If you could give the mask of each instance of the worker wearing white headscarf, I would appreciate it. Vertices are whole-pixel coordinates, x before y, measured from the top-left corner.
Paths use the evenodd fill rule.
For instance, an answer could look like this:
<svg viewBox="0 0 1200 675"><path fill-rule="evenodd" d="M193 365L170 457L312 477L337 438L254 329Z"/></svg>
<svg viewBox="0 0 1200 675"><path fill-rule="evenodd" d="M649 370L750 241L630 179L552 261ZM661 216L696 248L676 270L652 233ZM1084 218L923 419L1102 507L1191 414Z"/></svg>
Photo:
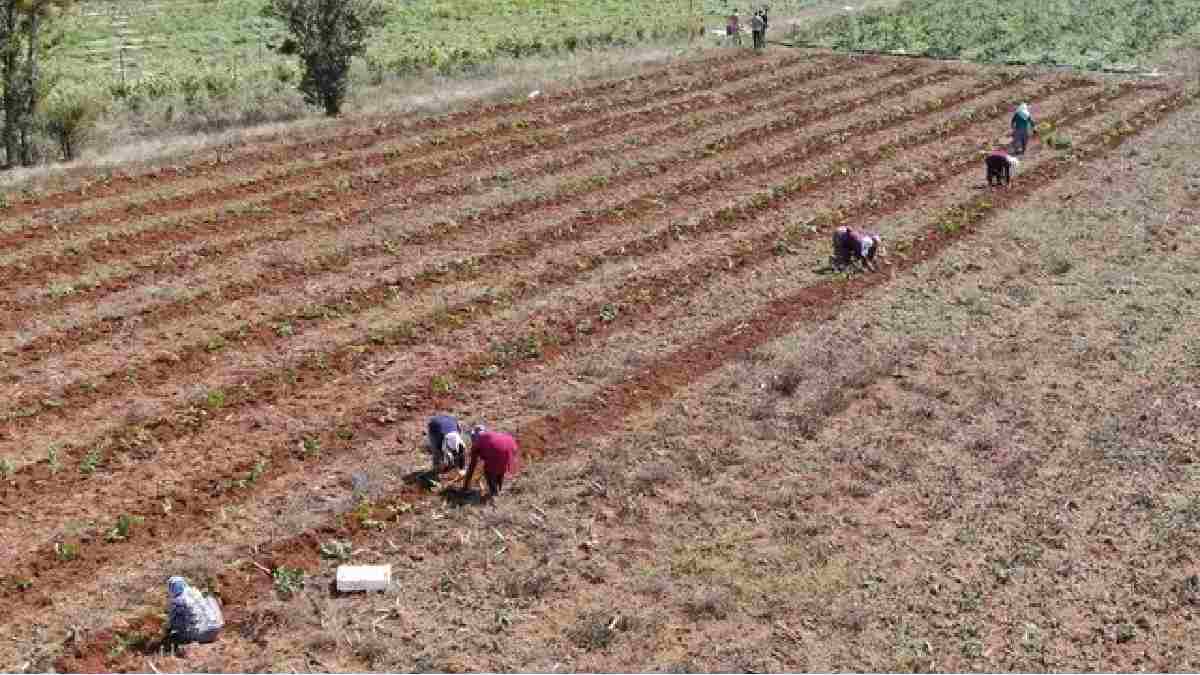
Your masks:
<svg viewBox="0 0 1200 675"><path fill-rule="evenodd" d="M183 577L173 575L167 582L170 599L167 627L167 638L170 642L181 644L193 642L206 643L215 641L224 625L223 615L215 598L203 596L200 591L189 585Z"/></svg>
<svg viewBox="0 0 1200 675"><path fill-rule="evenodd" d="M1020 155L1024 154L1030 133L1034 131L1035 123L1027 103L1021 103L1017 108L1012 118L1011 122L1013 141L1012 146L1013 150L1013 154Z"/></svg>

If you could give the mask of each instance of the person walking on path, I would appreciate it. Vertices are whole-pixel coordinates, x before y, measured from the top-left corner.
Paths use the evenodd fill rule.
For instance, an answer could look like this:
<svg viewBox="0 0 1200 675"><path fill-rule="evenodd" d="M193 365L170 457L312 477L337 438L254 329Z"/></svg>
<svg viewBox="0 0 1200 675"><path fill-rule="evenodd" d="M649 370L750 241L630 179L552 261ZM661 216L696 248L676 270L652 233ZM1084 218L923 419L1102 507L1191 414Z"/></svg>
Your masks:
<svg viewBox="0 0 1200 675"><path fill-rule="evenodd" d="M166 641L174 645L190 643L210 643L216 640L224 624L223 614L215 598L203 596L200 591L189 585L183 577L171 576L167 582L170 599L170 606L168 614Z"/></svg>
<svg viewBox="0 0 1200 675"><path fill-rule="evenodd" d="M765 43L764 35L765 31L765 22L760 11L755 12L751 19L751 26L753 38L753 47L756 51L762 49Z"/></svg>
<svg viewBox="0 0 1200 675"><path fill-rule="evenodd" d="M460 469L464 468L465 460L466 444L462 437L462 431L458 420L454 417L443 413L430 418L427 427L428 450L431 456L432 471L435 476L448 467L453 465Z"/></svg>
<svg viewBox="0 0 1200 675"><path fill-rule="evenodd" d="M832 267L837 271L848 267L854 260L861 261L865 268L873 272L877 270L874 260L882 242L881 236L876 233L861 232L847 226L842 226L837 228L833 234L832 241L833 255L830 262Z"/></svg>
<svg viewBox="0 0 1200 675"><path fill-rule="evenodd" d="M727 17L726 36L736 45L741 47L741 36L739 18L736 12L731 14Z"/></svg>
<svg viewBox="0 0 1200 675"><path fill-rule="evenodd" d="M484 425L478 425L471 430L471 441L470 458L462 488L464 492L471 490L471 483L477 463L482 462L484 476L489 488L488 500L494 499L501 493L505 476L514 472L519 468L518 446L514 437L506 433L488 431Z"/></svg>
<svg viewBox="0 0 1200 675"><path fill-rule="evenodd" d="M1011 120L1013 153L1017 155L1024 155L1030 133L1035 133L1036 124L1032 116L1029 107L1027 103L1021 103L1017 108Z"/></svg>

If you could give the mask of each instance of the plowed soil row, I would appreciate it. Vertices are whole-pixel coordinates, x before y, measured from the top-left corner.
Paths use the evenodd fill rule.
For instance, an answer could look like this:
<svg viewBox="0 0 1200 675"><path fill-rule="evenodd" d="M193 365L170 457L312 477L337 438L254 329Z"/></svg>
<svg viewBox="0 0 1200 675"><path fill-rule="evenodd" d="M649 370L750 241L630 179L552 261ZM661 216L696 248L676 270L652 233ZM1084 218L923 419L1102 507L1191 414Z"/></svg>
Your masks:
<svg viewBox="0 0 1200 675"><path fill-rule="evenodd" d="M435 287L478 278L496 264L510 264L529 259L549 246L560 244L634 218L647 217L663 209L669 199L718 187L734 175L743 178L765 172L769 168L785 167L808 161L820 154L827 145L828 134L817 138L806 138L765 161L756 159L693 179L676 183L597 213L581 215L565 223L553 224L497 251L461 261L451 269L434 266L412 276L385 279L305 309L310 315L343 317L359 313L388 301L396 293L412 294ZM832 136L855 136L892 127L956 104L983 96L1004 83L961 92L955 96L931 103L924 108L848 125ZM68 416L75 407L120 392L121 384L107 375L97 381L81 382L67 388L65 398L71 401L53 400L39 408L42 412L55 411ZM162 381L172 369L179 373L191 371L198 364L208 362L207 343L196 344L176 352L172 362L161 362L135 372L139 381ZM295 318L295 310L287 310L281 314L229 332L227 340L256 345L269 344L281 338L273 328L280 322ZM209 302L229 302L232 296L228 289L221 289L210 298L179 305L179 312L205 311ZM1038 92L1039 97L1083 86L1087 81L1063 81L1048 85ZM11 415L29 418L39 416L38 408L17 408ZM34 406L47 391L24 400L21 405ZM322 322L317 318L296 330L319 328ZM65 343L61 341L54 345L54 353L62 353ZM120 371L129 373L136 363L122 365ZM896 150L889 146L883 154ZM735 142L722 147L736 147Z"/></svg>
<svg viewBox="0 0 1200 675"><path fill-rule="evenodd" d="M534 458L550 453L570 451L560 439L569 439L572 445L609 427L613 421L640 409L663 402L681 388L724 364L729 359L796 329L796 323L822 321L836 314L845 303L888 281L888 275L865 275L847 281L831 280L809 287L796 294L767 303L753 318L720 326L627 379L584 401L522 427L519 432L528 456ZM924 235L914 240L911 255L897 263L896 273L905 271L932 259L961 238L967 237L993 213L1015 204L1036 189L1051 183L1083 161L1097 157L1127 138L1156 123L1163 116L1195 100L1196 96L1177 93L1160 99L1110 129L1084 140L1074 157L1057 159L1036 168L1011 190L988 195L958 206L952 212L966 214L957 228L949 229L941 219L936 219ZM315 546L319 535L330 534L360 542L370 536L352 528L335 524L274 544L264 556ZM269 582L248 586L240 580L231 578L228 586L240 590L225 603L232 609L263 601L271 591ZM106 658L106 650L115 631L106 631L94 642L79 646L71 657L57 664L68 671L78 662L70 659ZM396 504L422 498L419 490L415 489L394 497ZM130 667L130 663L115 659L105 663L110 668ZM142 617L131 622L137 631L148 627Z"/></svg>
<svg viewBox="0 0 1200 675"><path fill-rule="evenodd" d="M475 174L458 180L415 191L403 188L411 180L429 178L428 174L414 177L401 172L382 178L373 171L338 178L339 186L321 185L312 196L344 202L347 192L356 190L368 193L369 205L351 208L350 213L338 212L308 217L303 226L296 226L294 217L273 217L265 211L251 216L239 216L236 211L262 211L259 207L230 209L232 216L222 220L222 235L240 231L254 232L253 236L212 244L192 252L200 258L217 259L270 242L289 240L305 232L338 226L350 219L361 220L384 207L396 208L395 200L401 200L403 211L411 211L452 198L483 192L488 186L477 178L481 170L500 170L534 153L505 152L474 163ZM574 166L619 154L624 148L611 137L634 129L624 129L602 135L595 147L566 157L550 152L588 140L589 136L563 132L560 136L568 146L539 146L536 154L552 155L550 160L512 174L509 179L527 179L568 170ZM106 294L138 282L151 271L110 278L85 290L31 305L19 297L9 299L13 321L62 306L94 301ZM655 140L659 142L687 136L713 124L737 119L760 104L751 103L737 108L723 108L710 118L677 122L655 133ZM760 98L832 74L832 69L772 77L756 91ZM818 88L777 101L778 105L790 105L822 98L850 83L843 81L838 84ZM211 214L189 219L154 224L153 229L177 228L196 221L213 220ZM906 72L912 68L892 67L881 73L851 81L857 84ZM580 193L608 185L607 181L574 186ZM535 206L535 199L530 198L509 208L508 213ZM435 172L440 176L455 175L449 168L440 168ZM609 178L631 179L629 169ZM687 110L692 113L710 106L706 105ZM61 268L50 278L62 278ZM710 103L717 104L720 97L712 97ZM646 117L647 124L654 124L653 117ZM33 278L39 285L45 279Z"/></svg>
<svg viewBox="0 0 1200 675"><path fill-rule="evenodd" d="M263 208L283 209L290 199L301 199L313 186L340 179L348 172L362 172L368 169L408 168L401 175L413 175L413 170L440 171L439 175L446 175L449 169L474 164L490 156L542 151L585 140L600 130L611 134L650 115L674 116L699 110L725 102L720 91L754 76L808 62L796 56L776 63L759 63L724 72L707 72L685 85L667 84L659 90L628 92L612 99L592 100L552 109L543 115L489 127L461 130L448 137L437 136L411 142L406 132L404 145L365 153L340 153L339 157L311 162L297 162L296 166L276 165L270 173L222 185L199 185L196 190L162 198L152 197L88 213L63 223L44 217L33 225L0 235L0 250L29 245L51 236L59 237L116 220L155 216L196 209L215 202L230 202L267 194L273 197ZM838 67L828 65L829 58L818 59L819 66L787 80L793 84L837 72ZM371 147L394 140L394 136L379 134ZM596 118L591 122L565 133L557 129ZM626 111L629 107L642 108L649 101L657 104L643 109ZM727 93L731 96L748 93L742 88Z"/></svg>
<svg viewBox="0 0 1200 675"><path fill-rule="evenodd" d="M637 317L640 311L652 308L657 300L678 295L689 290L693 290L714 274L724 274L726 269L712 261L712 265L699 266L699 271L687 279L680 281L677 275L660 275L650 274L633 286L623 285L627 290L622 294L625 298L617 300L617 305L628 309L621 316ZM564 331L553 340L547 339L545 344L585 344L610 331L623 321L614 321L610 327L580 334L576 320L588 316L594 316L597 308L593 307L577 315L562 318L561 322L555 322L552 327L556 332ZM466 361L455 373L463 381L478 377L478 366L495 355L485 354ZM737 253L735 262L731 264L733 269L741 269L761 259L760 251L748 250ZM406 398L422 398L429 395L425 388L394 393L388 396L388 400L402 400ZM222 488L216 482L212 498L206 501L206 510L228 493L228 489ZM555 353L544 353L532 360L542 362L555 356L562 347L552 347ZM186 504L187 497L195 493L190 491L181 496ZM336 439L331 439L330 448L337 443ZM281 461L287 462L288 458L285 454ZM277 467L272 461L273 474ZM289 449L284 453L294 453ZM173 517L172 522L179 522Z"/></svg>
<svg viewBox="0 0 1200 675"><path fill-rule="evenodd" d="M41 195L11 206L3 212L6 217L17 217L34 211L59 209L99 199L105 199L179 180L215 174L229 175L244 172L258 167L291 163L297 157L317 152L338 152L359 150L379 142L379 136L428 132L456 126L475 126L485 121L519 113L525 114L601 95L613 91L727 66L744 64L745 58L735 54L721 54L689 61L634 75L601 82L597 84L545 94L532 100L520 99L410 120L384 123L365 130L346 131L340 128L322 137L295 142L282 135L283 141L275 146L271 137L258 139L249 151L206 163L161 168L152 173L110 176L74 189Z"/></svg>
<svg viewBox="0 0 1200 675"><path fill-rule="evenodd" d="M87 241L69 243L51 242L46 250L30 251L0 268L5 280L0 289L6 291L16 288L41 285L56 275L80 273L93 265L113 263L156 248L176 246L210 235L224 235L257 227L287 224L328 199L334 203L333 223L346 223L360 216L368 204L378 201L380 191L396 196L404 195L421 180L451 175L456 168L517 155L523 152L535 152L558 146L559 140L522 137L509 140L505 146L456 155L451 163L436 159L422 161L420 169L393 176L377 176L360 186L366 196L356 197L350 185L332 186L281 195L264 203L225 208L223 212L207 212L181 220L167 219L129 227L125 230L93 233ZM615 123L624 128L650 123L664 115L686 112L668 107L632 113ZM596 122L602 128L573 130L576 134L614 133L608 122ZM554 138L567 139L571 136L563 135Z"/></svg>

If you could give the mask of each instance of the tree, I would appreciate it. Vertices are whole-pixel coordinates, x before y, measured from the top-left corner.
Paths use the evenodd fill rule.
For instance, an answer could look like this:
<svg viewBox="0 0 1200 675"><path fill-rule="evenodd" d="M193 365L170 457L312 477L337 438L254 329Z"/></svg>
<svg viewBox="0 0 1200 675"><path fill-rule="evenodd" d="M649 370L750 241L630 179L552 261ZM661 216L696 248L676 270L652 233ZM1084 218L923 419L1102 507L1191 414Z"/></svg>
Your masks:
<svg viewBox="0 0 1200 675"><path fill-rule="evenodd" d="M0 0L0 99L4 112L2 136L6 157L6 166L11 167L19 163L29 165L33 163L32 125L40 103L52 84L42 79L38 61L54 44L54 40L46 40L45 25L70 5L70 0Z"/></svg>
<svg viewBox="0 0 1200 675"><path fill-rule="evenodd" d="M365 51L370 34L385 23L386 9L378 0L269 0L263 12L267 16L284 22L294 41L303 70L299 88L308 104L321 106L328 116L339 115L347 91L349 70L352 59Z"/></svg>

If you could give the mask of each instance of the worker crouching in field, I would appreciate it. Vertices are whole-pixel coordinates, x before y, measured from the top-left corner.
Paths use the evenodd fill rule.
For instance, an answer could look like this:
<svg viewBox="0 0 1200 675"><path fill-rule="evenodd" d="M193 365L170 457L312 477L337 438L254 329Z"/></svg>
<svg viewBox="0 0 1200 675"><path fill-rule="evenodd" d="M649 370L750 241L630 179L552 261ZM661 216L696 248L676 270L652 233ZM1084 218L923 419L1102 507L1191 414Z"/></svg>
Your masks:
<svg viewBox="0 0 1200 675"><path fill-rule="evenodd" d="M834 231L832 239L833 254L829 262L834 270L841 270L846 268L856 261L861 262L865 268L873 272L878 270L874 261L882 245L882 239L879 234L862 232L846 226L841 226Z"/></svg>
<svg viewBox="0 0 1200 675"><path fill-rule="evenodd" d="M427 427L427 447L431 457L431 471L435 477L448 467L455 466L462 470L465 464L466 444L462 437L462 429L457 419L449 415L435 415L429 421Z"/></svg>
<svg viewBox="0 0 1200 675"><path fill-rule="evenodd" d="M215 598L203 596L200 591L190 585L183 577L173 576L167 581L170 603L165 640L170 645L180 645L190 643L210 643L216 640L224 625L223 614Z"/></svg>
<svg viewBox="0 0 1200 675"><path fill-rule="evenodd" d="M483 425L478 425L471 430L470 462L466 470L462 489L465 493L471 489L471 483L477 463L482 462L484 477L488 485L489 492L485 499L493 499L501 493L505 476L516 472L519 466L518 445L514 437L506 433L488 431Z"/></svg>
<svg viewBox="0 0 1200 675"><path fill-rule="evenodd" d="M1019 165L1019 160L1011 156L1002 148L997 148L987 155L985 161L987 182L989 187L1003 185L1007 187L1010 183L1012 174L1016 172Z"/></svg>

